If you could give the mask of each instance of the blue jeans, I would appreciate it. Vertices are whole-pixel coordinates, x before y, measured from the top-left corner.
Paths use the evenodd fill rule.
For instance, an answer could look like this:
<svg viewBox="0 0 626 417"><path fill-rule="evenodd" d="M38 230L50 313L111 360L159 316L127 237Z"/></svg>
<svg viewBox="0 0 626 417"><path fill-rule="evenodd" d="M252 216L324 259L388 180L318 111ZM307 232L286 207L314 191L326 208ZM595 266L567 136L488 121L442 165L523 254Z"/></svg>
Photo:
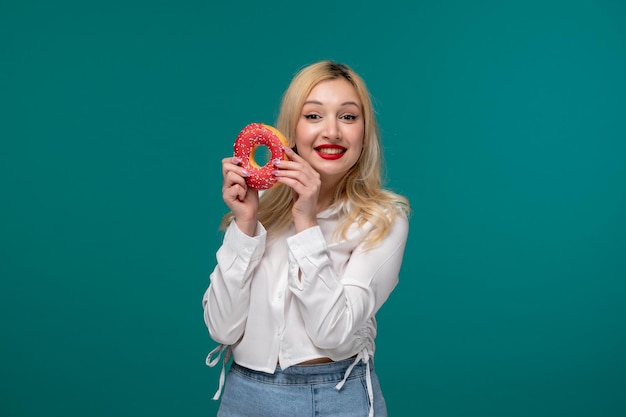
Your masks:
<svg viewBox="0 0 626 417"><path fill-rule="evenodd" d="M274 375L245 368L233 362L227 376L217 417L367 417L370 410L366 374L366 365L361 361L354 367L342 388L338 390L334 387L342 380L347 369L355 360L349 359L342 361L311 365L296 365L283 370L277 366ZM374 399L374 417L387 417L386 406L372 362L370 361L370 374Z"/></svg>

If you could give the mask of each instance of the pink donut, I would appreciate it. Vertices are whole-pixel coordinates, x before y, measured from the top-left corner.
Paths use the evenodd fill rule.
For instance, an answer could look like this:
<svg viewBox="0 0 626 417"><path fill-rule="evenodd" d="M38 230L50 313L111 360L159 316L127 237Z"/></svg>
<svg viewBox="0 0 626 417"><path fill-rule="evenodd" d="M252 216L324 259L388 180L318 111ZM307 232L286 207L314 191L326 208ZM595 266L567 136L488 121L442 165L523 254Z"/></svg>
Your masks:
<svg viewBox="0 0 626 417"><path fill-rule="evenodd" d="M276 183L277 179L271 172L275 169L271 162L277 159L287 160L283 146L288 146L288 142L284 135L272 126L260 123L250 123L239 134L236 139L234 146L234 156L242 160L241 166L245 168L250 174L246 179L248 186L260 190L269 189ZM271 157L264 166L260 166L256 161L254 156L259 146L266 146L269 150Z"/></svg>

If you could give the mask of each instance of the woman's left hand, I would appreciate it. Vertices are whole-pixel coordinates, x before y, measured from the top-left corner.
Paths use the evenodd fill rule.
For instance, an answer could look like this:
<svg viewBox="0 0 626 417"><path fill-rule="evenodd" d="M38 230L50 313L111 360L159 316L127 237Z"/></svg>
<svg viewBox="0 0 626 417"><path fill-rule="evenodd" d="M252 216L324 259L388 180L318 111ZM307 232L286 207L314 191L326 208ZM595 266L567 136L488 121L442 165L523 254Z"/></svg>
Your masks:
<svg viewBox="0 0 626 417"><path fill-rule="evenodd" d="M294 201L292 212L296 233L317 225L317 204L321 185L321 181L319 173L313 169L309 163L297 154L290 147L284 147L286 155L289 159L288 161L284 160L274 161L275 170L274 172L278 181L288 186L292 189Z"/></svg>

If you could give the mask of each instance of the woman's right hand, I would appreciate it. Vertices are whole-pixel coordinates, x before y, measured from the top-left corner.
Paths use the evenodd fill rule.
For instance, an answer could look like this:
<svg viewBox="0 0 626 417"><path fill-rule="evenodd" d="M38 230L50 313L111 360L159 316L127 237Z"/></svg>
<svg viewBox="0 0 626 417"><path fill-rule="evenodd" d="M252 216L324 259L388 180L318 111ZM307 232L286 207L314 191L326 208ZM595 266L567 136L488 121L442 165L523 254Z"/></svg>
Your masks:
<svg viewBox="0 0 626 417"><path fill-rule="evenodd" d="M234 215L234 219L237 225L242 232L250 236L254 235L257 224L257 216L259 201L258 190L247 186L245 178L249 174L240 166L241 160L235 157L229 157L222 160L222 165L223 183L222 192L223 200Z"/></svg>

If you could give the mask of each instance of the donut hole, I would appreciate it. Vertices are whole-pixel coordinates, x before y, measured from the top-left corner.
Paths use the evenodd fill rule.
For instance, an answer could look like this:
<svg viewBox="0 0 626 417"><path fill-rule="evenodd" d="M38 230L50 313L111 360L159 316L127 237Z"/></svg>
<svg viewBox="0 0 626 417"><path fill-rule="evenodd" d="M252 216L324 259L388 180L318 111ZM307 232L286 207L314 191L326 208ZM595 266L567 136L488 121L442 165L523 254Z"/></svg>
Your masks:
<svg viewBox="0 0 626 417"><path fill-rule="evenodd" d="M271 151L269 147L264 145L257 145L252 151L250 160L253 165L255 161L259 167L265 166L270 160L271 158Z"/></svg>

